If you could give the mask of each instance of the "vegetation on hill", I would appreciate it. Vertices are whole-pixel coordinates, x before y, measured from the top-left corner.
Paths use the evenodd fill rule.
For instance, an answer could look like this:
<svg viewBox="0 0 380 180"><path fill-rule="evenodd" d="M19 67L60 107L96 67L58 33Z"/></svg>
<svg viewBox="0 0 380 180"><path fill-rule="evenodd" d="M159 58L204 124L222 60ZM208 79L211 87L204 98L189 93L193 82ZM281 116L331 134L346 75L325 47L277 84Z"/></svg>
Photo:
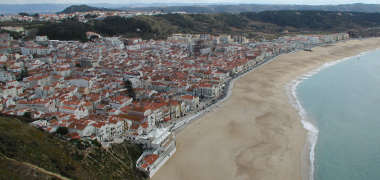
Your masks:
<svg viewBox="0 0 380 180"><path fill-rule="evenodd" d="M70 6L66 8L61 12L59 13L71 14L69 13L82 12L99 11L108 11L111 9L103 8L99 8L86 5L74 5Z"/></svg>
<svg viewBox="0 0 380 180"><path fill-rule="evenodd" d="M108 17L102 20L93 20L85 24L72 19L59 23L49 23L39 27L39 35L48 35L50 39L67 40L85 40L85 32L92 31L99 33L106 36L121 35L128 37L141 37L144 39L164 39L174 33L204 33L219 34L223 33L234 34L243 34L251 38L259 38L278 35L286 30L292 33L326 33L348 31L357 31L357 36L367 36L377 34L372 32L380 25L380 13L365 13L343 12L313 11L267 11L257 13L251 12L236 14L169 14L153 16L138 16L131 18L115 17ZM371 29L371 33L368 33L368 29Z"/></svg>
<svg viewBox="0 0 380 180"><path fill-rule="evenodd" d="M141 148L135 145L126 143L115 145L108 149L103 149L96 141L72 141L68 142L57 137L37 129L24 122L28 119L0 116L0 179L60 179L64 178L75 179L145 179L142 173L135 168L135 162L142 152Z"/></svg>
<svg viewBox="0 0 380 180"><path fill-rule="evenodd" d="M132 1L135 6L122 7L122 4L95 4L99 7L102 6L106 8L118 9L127 10L160 10L166 12L174 12L183 11L189 13L230 13L253 12L271 11L284 10L308 10L331 11L361 12L373 13L374 12L380 12L380 4L368 4L358 3L352 4L330 5L297 5L253 4L214 4L194 3L193 5L186 3L184 4L179 1L176 3L157 3L149 5L145 4L140 4L136 1ZM59 12L71 5L67 4L52 3L54 4L0 4L0 12L7 14L16 14L20 12L35 13L35 12L46 13Z"/></svg>
<svg viewBox="0 0 380 180"><path fill-rule="evenodd" d="M152 38L152 34L154 33L150 25L146 22L137 18L125 18L117 16L110 16L100 21L94 21L92 27L89 28L92 30L98 32L106 36L110 36L126 34L130 36L141 37L148 39L146 38Z"/></svg>
<svg viewBox="0 0 380 180"><path fill-rule="evenodd" d="M39 35L46 35L50 38L48 39L59 40L76 40L85 41L87 40L86 33L89 29L89 25L79 22L75 20L67 20L59 23L47 23L39 27L38 34Z"/></svg>
<svg viewBox="0 0 380 180"><path fill-rule="evenodd" d="M39 14L38 13L30 14L23 12L19 13L18 14L18 15L23 16L37 17L39 17Z"/></svg>
<svg viewBox="0 0 380 180"><path fill-rule="evenodd" d="M146 11L158 10L169 13L174 12L200 13L233 13L237 14L243 12L253 12L274 11L285 10L308 11L312 10L317 11L328 11L351 12L362 12L371 13L380 12L380 4L368 4L356 3L354 4L328 5L294 5L256 4L236 4L222 5L218 4L202 5L194 5L190 6L188 5L180 6L182 5L174 6L170 6L148 7L125 7L120 9L127 10L148 10Z"/></svg>
<svg viewBox="0 0 380 180"><path fill-rule="evenodd" d="M328 31L330 30L341 31L358 28L371 27L375 27L380 25L380 13L364 13L342 12L315 11L314 11L267 11L259 13L241 13L241 15L252 20L275 24L283 27L288 26L293 27L298 29L311 30L315 30Z"/></svg>

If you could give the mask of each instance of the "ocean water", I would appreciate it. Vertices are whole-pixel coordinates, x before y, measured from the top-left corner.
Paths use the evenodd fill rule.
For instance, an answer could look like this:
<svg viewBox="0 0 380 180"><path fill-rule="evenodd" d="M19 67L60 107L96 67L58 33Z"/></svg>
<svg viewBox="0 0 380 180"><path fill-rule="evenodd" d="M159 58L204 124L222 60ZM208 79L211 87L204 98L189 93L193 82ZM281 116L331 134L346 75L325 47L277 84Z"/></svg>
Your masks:
<svg viewBox="0 0 380 180"><path fill-rule="evenodd" d="M314 180L380 180L380 49L354 57L350 58L335 65L324 68L317 73L305 79L297 85L296 94L299 102L302 106L305 112L305 117L307 121L312 122L319 131L314 154L314 159L312 162L314 166L313 174Z"/></svg>

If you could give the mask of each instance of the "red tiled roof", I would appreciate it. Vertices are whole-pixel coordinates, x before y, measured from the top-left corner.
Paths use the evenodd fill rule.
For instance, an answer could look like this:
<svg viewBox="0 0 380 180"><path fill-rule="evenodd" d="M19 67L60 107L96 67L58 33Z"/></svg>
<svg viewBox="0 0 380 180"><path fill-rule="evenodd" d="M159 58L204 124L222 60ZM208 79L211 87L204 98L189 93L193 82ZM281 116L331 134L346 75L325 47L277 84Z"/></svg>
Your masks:
<svg viewBox="0 0 380 180"><path fill-rule="evenodd" d="M194 96L189 95L186 95L182 96L182 100L183 99L191 100L194 99Z"/></svg>
<svg viewBox="0 0 380 180"><path fill-rule="evenodd" d="M122 114L120 115L119 116L119 117L130 120L135 121L141 122L146 118L142 115L126 114Z"/></svg>
<svg viewBox="0 0 380 180"><path fill-rule="evenodd" d="M105 122L97 122L91 125L95 127L98 128L99 128L105 125Z"/></svg>
<svg viewBox="0 0 380 180"><path fill-rule="evenodd" d="M144 157L144 159L145 163L149 165L153 164L158 158L159 156L156 154L150 154Z"/></svg>
<svg viewBox="0 0 380 180"><path fill-rule="evenodd" d="M72 133L71 133L66 136L68 136L72 139L80 139L80 137L78 133L76 132Z"/></svg>
<svg viewBox="0 0 380 180"><path fill-rule="evenodd" d="M144 123L140 125L144 128L148 128L148 122L144 122Z"/></svg>

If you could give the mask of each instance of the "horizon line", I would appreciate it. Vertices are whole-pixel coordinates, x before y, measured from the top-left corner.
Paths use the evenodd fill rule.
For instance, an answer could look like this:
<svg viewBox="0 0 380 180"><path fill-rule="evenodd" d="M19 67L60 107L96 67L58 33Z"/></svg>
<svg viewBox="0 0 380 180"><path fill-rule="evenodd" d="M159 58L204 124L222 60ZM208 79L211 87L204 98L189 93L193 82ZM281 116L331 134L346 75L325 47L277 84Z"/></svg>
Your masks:
<svg viewBox="0 0 380 180"><path fill-rule="evenodd" d="M113 5L161 5L211 5L296 5L303 6L301 5L310 6L321 6L328 5L332 6L347 5L353 5L357 4L368 5L380 5L380 1L379 3L343 3L333 4L335 3L327 4L328 3L322 4L315 4L287 3L256 3L236 2L204 2L206 3L198 2L182 2L178 3L174 2L168 3L170 2L164 3L166 2L155 2L147 3L149 2L133 3L114 3L110 2L98 3L62 3L58 2L56 3L53 2L49 3L0 3L2 5L100 5L104 4Z"/></svg>

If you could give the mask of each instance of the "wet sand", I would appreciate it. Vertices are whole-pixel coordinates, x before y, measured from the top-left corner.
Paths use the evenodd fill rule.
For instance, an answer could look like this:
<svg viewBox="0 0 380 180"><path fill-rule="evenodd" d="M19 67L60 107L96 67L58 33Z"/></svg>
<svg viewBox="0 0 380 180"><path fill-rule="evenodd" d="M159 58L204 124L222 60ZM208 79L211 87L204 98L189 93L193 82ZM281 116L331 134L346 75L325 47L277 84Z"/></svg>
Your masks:
<svg viewBox="0 0 380 180"><path fill-rule="evenodd" d="M214 180L299 180L307 175L306 150L307 132L302 126L298 113L289 102L289 98L285 87L292 80L328 62L337 60L380 47L380 39L371 38L363 40L352 40L335 44L331 46L313 48L312 52L302 51L281 55L274 60L250 72L245 76L236 81L230 98L213 110L192 123L177 135L177 152L156 174L152 180L196 180L201 179Z"/></svg>

